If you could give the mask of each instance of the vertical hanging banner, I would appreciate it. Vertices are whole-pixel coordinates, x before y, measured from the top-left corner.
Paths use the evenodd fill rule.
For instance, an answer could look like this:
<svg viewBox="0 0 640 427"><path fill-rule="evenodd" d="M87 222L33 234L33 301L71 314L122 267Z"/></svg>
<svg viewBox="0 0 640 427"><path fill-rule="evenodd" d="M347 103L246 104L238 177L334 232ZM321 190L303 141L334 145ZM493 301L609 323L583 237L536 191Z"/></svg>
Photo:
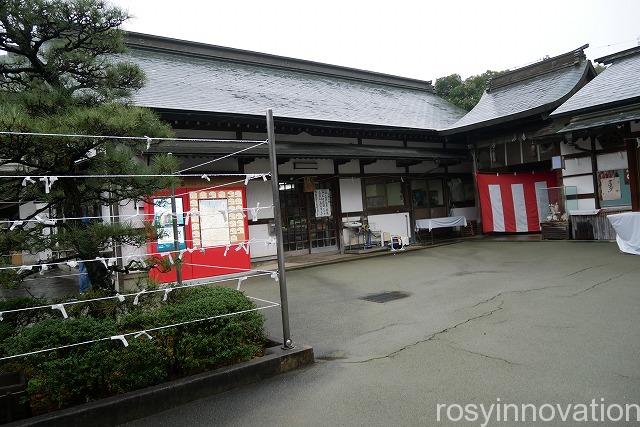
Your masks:
<svg viewBox="0 0 640 427"><path fill-rule="evenodd" d="M327 217L331 217L331 194L329 189L320 189L314 191L315 210L315 214L316 218Z"/></svg>
<svg viewBox="0 0 640 427"><path fill-rule="evenodd" d="M548 212L548 200L540 200L537 189L555 187L557 180L556 172L537 172L535 173L503 174L489 174L477 173L477 182L482 215L483 232L535 232L540 231L539 218L540 213Z"/></svg>

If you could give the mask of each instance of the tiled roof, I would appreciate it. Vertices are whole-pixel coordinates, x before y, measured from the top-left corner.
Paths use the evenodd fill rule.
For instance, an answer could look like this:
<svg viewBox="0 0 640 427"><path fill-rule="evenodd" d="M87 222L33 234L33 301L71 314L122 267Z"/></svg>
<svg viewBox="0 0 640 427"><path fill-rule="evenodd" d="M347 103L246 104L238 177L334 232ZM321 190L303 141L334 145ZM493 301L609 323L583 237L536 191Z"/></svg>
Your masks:
<svg viewBox="0 0 640 427"><path fill-rule="evenodd" d="M502 81L492 89L485 91L477 105L468 113L454 124L443 130L447 133L455 133L500 123L545 112L550 111L558 105L575 90L577 89L591 68L590 62L583 58L579 58L573 65L564 66L547 71L542 68L543 72L531 73L529 69L516 70L503 77L499 77ZM511 77L517 73L524 76L521 79ZM556 58L542 62L550 61Z"/></svg>
<svg viewBox="0 0 640 427"><path fill-rule="evenodd" d="M462 117L465 112L435 95L429 83L425 81L423 89L339 76L321 72L306 72L302 70L256 64L142 48L133 46L127 55L145 71L148 83L132 97L134 104L153 108L250 115L264 115L268 108L273 109L275 117L320 121L430 130L447 127ZM363 76L366 72L355 70Z"/></svg>
<svg viewBox="0 0 640 427"><path fill-rule="evenodd" d="M576 93L551 114L554 116L564 115L570 113L578 113L593 110L606 105L616 105L635 102L640 98L640 48L633 48L625 55L617 54L611 56L611 65ZM602 62L608 62L604 57Z"/></svg>

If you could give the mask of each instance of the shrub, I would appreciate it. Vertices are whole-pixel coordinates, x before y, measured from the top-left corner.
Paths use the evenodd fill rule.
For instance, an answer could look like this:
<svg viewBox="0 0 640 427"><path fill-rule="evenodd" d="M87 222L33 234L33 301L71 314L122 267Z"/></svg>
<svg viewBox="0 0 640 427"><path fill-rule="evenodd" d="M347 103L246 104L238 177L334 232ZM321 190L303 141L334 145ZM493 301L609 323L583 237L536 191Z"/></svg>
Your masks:
<svg viewBox="0 0 640 427"><path fill-rule="evenodd" d="M32 412L39 413L157 384L172 378L247 360L262 354L265 342L263 330L264 317L256 311L149 332L153 338L128 336L129 347L124 347L120 341L109 340L15 359L1 369L22 372L28 377L28 392ZM103 310L94 302L89 312L70 319L49 318L26 325L16 325L11 334L2 341L3 353L10 355L108 337L115 335L201 319L255 308L254 303L240 292L224 287L199 287L172 291L167 302L161 302L162 293L144 296L137 306L125 303L115 311L112 301L107 301ZM74 312L87 312L78 308Z"/></svg>

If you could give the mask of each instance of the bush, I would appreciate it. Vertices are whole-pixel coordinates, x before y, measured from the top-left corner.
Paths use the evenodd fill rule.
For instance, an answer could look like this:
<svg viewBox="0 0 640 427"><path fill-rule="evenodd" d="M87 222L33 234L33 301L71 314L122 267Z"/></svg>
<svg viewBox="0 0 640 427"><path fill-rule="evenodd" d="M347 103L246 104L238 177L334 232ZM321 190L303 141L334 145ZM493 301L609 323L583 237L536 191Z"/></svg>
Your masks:
<svg viewBox="0 0 640 427"><path fill-rule="evenodd" d="M28 377L28 393L33 413L40 413L160 383L169 379L247 360L262 354L265 342L263 330L264 317L256 311L149 332L153 338L128 336L129 347L124 347L120 341L109 340L15 359L1 369L22 372ZM94 303L90 313L68 319L51 318L25 325L16 325L11 335L2 341L3 354L10 355L108 337L115 335L201 319L255 308L254 303L240 292L224 287L201 287L172 291L166 303L161 302L162 293L144 295L137 306L122 304L120 309L113 310L113 301L105 302L107 309L101 310ZM104 313L114 313L112 318ZM90 314L99 313L97 317Z"/></svg>

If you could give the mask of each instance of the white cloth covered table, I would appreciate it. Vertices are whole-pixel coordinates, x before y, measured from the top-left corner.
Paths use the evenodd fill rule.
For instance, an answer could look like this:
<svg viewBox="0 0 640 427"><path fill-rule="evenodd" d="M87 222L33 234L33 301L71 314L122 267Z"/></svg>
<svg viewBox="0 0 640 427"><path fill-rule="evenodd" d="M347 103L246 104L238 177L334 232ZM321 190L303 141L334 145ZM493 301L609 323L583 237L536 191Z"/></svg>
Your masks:
<svg viewBox="0 0 640 427"><path fill-rule="evenodd" d="M624 213L608 215L607 217L616 232L616 240L620 250L626 253L640 255L640 212L626 212Z"/></svg>
<svg viewBox="0 0 640 427"><path fill-rule="evenodd" d="M446 217L416 220L415 226L416 230L427 229L430 231L435 228L441 228L461 226L467 226L467 221L465 216L452 216L450 217Z"/></svg>

